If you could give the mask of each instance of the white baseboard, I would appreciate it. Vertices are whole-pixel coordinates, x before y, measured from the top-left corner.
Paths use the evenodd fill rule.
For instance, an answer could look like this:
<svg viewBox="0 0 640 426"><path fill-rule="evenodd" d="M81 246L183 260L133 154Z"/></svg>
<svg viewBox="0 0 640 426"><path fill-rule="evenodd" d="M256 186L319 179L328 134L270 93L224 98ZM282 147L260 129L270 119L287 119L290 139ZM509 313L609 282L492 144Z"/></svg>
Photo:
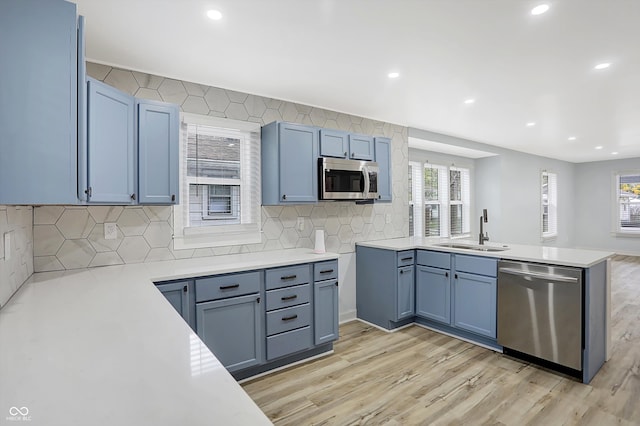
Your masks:
<svg viewBox="0 0 640 426"><path fill-rule="evenodd" d="M341 312L339 316L339 323L341 324L352 321L356 319L357 319L357 311L355 310L349 310L351 311Z"/></svg>

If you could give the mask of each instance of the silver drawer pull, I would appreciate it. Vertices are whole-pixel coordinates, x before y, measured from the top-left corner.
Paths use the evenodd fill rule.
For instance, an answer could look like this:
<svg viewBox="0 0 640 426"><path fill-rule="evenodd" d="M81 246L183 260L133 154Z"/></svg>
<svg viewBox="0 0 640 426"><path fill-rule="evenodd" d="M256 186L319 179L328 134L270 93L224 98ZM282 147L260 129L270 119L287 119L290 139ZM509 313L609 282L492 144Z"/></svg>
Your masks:
<svg viewBox="0 0 640 426"><path fill-rule="evenodd" d="M284 301L288 301L296 299L299 296L295 295L293 295L289 296L281 297L281 300Z"/></svg>
<svg viewBox="0 0 640 426"><path fill-rule="evenodd" d="M286 317L282 317L282 321L289 321L294 320L298 318L298 315L297 314L290 316Z"/></svg>
<svg viewBox="0 0 640 426"><path fill-rule="evenodd" d="M232 284L234 285L220 286L220 290L225 290L239 288L240 284Z"/></svg>
<svg viewBox="0 0 640 426"><path fill-rule="evenodd" d="M334 270L332 269L328 269L330 270L322 270L321 269L320 274L325 274L334 272Z"/></svg>
<svg viewBox="0 0 640 426"><path fill-rule="evenodd" d="M294 275L283 276L282 275L281 280L289 280L294 279L298 276L294 274Z"/></svg>

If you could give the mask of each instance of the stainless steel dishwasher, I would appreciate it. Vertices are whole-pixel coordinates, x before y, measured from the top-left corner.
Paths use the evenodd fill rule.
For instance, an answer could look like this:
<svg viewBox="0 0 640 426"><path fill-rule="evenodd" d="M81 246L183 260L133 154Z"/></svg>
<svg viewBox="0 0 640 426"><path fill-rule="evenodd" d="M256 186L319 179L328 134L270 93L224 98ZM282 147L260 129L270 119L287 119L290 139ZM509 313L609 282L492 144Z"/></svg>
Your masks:
<svg viewBox="0 0 640 426"><path fill-rule="evenodd" d="M507 354L512 350L558 364L577 371L582 370L583 328L583 302L582 269L508 261L500 261L498 271L497 343L504 347Z"/></svg>

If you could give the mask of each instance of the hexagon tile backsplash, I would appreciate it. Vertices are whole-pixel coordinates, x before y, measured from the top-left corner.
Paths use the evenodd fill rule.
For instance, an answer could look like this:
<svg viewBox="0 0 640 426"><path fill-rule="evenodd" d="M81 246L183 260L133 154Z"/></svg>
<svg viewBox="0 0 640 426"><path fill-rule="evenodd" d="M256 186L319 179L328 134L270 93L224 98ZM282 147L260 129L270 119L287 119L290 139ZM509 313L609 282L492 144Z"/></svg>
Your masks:
<svg viewBox="0 0 640 426"><path fill-rule="evenodd" d="M315 229L324 229L327 251L342 253L353 252L355 242L369 240L408 236L408 140L406 127L322 109L264 97L91 63L87 63L87 72L93 77L140 98L153 99L179 104L184 112L209 115L266 124L279 120L388 137L392 139L392 163L393 203L358 205L352 202L323 202L313 205L262 207L262 241L257 244L198 249L174 250L172 241L173 229L173 207L67 206L43 206L34 208L33 234L34 268L38 272L121 264L302 247L314 248ZM104 223L117 223L117 239L104 240ZM304 219L304 230L299 230L297 226L298 216Z"/></svg>
<svg viewBox="0 0 640 426"><path fill-rule="evenodd" d="M34 271L33 245L32 206L8 206L0 205L0 307L4 306L9 299L31 275ZM5 253L5 238L9 240L9 251Z"/></svg>

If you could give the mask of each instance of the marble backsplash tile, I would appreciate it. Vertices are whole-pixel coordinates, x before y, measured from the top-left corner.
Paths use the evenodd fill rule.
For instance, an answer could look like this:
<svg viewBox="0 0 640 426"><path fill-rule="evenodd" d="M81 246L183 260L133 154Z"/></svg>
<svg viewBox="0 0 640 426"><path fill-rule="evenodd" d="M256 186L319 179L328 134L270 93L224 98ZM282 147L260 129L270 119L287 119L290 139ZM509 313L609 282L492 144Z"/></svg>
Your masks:
<svg viewBox="0 0 640 426"><path fill-rule="evenodd" d="M34 271L33 242L33 207L21 206L6 206L0 205L0 309L31 275ZM9 238L9 250L5 251L5 238Z"/></svg>

